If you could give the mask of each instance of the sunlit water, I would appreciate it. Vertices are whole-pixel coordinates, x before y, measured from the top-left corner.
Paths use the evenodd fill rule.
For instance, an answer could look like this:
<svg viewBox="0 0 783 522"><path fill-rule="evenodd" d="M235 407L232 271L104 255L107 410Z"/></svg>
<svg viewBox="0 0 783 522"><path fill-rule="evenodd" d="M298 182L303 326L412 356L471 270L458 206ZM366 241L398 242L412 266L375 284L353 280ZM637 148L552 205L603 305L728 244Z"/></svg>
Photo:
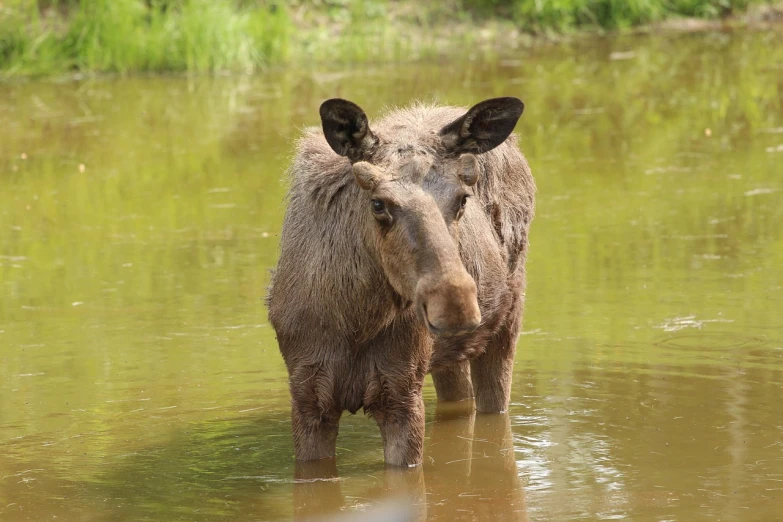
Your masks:
<svg viewBox="0 0 783 522"><path fill-rule="evenodd" d="M388 497L404 496L432 520L779 520L783 515L783 41L780 32L709 34L582 41L442 64L365 66L348 69L273 72L252 78L147 78L23 82L0 87L0 520L277 520L370 509ZM474 415L469 407L436 405L433 387L426 385L427 433L424 467L408 472L385 468L378 428L362 415L343 417L335 465L294 466L285 371L262 301L276 255L284 203L284 171L300 128L317 123L320 101L334 95L355 100L371 114L417 99L466 105L498 95L519 95L528 105L517 129L539 185L537 216L532 226L525 332L519 344L509 415Z"/></svg>

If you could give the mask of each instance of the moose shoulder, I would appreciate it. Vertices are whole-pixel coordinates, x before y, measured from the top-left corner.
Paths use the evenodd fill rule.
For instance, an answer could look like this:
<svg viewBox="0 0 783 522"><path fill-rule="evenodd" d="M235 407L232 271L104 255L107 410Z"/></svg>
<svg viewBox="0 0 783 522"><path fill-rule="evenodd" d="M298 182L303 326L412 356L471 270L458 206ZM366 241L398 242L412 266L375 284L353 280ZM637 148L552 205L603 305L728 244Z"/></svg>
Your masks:
<svg viewBox="0 0 783 522"><path fill-rule="evenodd" d="M474 397L479 412L500 412L508 407L515 346L520 329L525 287L525 261L530 223L534 212L535 182L512 132L525 107L519 99L508 97L486 100L469 109L419 105L391 112L371 126L362 108L346 100L331 99L321 105L322 132L311 130L300 140L290 173L292 186L282 232L280 258L268 296L269 313L289 375L296 459L307 460L333 456L341 412L362 409L376 420L381 430L386 463L412 466L422 461L424 422L422 387L426 373L431 370L439 400L458 400Z"/></svg>

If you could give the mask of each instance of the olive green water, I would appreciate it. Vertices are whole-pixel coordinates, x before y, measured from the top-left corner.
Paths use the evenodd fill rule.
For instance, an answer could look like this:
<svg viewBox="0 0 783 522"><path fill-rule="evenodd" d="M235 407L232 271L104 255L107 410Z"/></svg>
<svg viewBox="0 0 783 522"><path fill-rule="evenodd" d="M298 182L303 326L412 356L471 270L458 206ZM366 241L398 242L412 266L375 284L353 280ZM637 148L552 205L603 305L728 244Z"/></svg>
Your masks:
<svg viewBox="0 0 783 522"><path fill-rule="evenodd" d="M432 520L783 520L783 34L773 33L710 34L597 40L445 63L272 73L258 77L101 79L90 81L37 81L0 87L0 520L286 520L294 516L366 510L388 497L405 496ZM424 467L406 473L384 468L378 428L362 415L343 417L336 465L294 466L285 372L262 301L276 252L284 205L283 173L300 127L317 123L319 102L335 95L358 101L371 115L417 98L464 105L497 95L519 95L528 105L517 129L539 185L538 213L532 229L525 330L519 344L510 412L503 416L472 415L470 407L437 407L432 385L426 386L427 432Z"/></svg>

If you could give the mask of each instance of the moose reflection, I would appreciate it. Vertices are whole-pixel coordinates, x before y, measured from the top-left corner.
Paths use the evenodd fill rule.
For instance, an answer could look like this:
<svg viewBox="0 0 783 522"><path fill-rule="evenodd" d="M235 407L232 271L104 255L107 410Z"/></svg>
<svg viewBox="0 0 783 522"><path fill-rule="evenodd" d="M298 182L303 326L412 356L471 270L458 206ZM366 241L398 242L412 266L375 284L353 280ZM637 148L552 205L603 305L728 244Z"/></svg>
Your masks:
<svg viewBox="0 0 783 522"><path fill-rule="evenodd" d="M382 483L362 496L362 511L352 513L351 503L343 493L335 459L323 459L315 461L297 461L293 499L295 521L332 521L373 520L393 522L435 520L486 520L527 521L524 492L517 472L509 414L477 414L471 400L454 403L444 402L437 405L435 421L428 430L423 466L407 470L389 465L384 471ZM375 506L363 509L367 503L383 506L376 514ZM386 498L393 502L384 505Z"/></svg>

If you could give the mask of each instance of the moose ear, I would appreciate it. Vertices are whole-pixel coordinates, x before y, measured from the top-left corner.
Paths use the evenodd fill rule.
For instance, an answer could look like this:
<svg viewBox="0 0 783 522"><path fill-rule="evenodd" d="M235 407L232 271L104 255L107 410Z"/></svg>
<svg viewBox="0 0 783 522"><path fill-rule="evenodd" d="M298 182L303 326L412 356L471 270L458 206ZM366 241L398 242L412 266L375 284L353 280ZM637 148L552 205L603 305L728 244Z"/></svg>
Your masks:
<svg viewBox="0 0 783 522"><path fill-rule="evenodd" d="M466 114L444 127L439 133L443 144L449 154L456 155L464 153L470 153L479 154L493 149L505 141L513 130L524 109L524 103L516 97L502 97L482 101L468 110Z"/></svg>
<svg viewBox="0 0 783 522"><path fill-rule="evenodd" d="M330 99L321 104L320 113L324 135L329 145L338 155L348 157L352 164L361 160L377 142L377 138L370 130L367 117L363 110L357 105L349 101L341 99Z"/></svg>

